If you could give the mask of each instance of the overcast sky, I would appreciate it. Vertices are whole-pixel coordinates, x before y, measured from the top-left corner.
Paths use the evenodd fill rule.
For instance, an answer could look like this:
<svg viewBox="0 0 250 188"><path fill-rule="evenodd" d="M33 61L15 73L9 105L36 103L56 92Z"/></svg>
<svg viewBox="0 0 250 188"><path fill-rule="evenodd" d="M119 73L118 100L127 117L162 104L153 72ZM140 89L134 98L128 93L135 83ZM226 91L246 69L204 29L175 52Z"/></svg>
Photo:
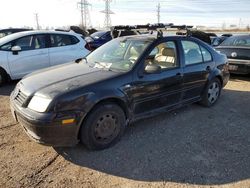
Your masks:
<svg viewBox="0 0 250 188"><path fill-rule="evenodd" d="M225 21L226 25L233 24L247 26L250 22L250 0L199 0L161 0L157 1L147 0L142 1L136 0L114 0L111 4L111 9L115 14L111 15L112 25L129 24L138 24L157 23L156 8L159 1L161 5L161 22L164 23L189 24L196 25L221 26ZM29 26L36 28L34 12L39 14L39 23L44 29L46 26L53 27L58 27L70 25L78 25L80 22L80 12L77 6L77 0L0 0L0 28ZM104 9L105 4L103 0L89 0L89 3L93 5L89 7L91 21L93 26L103 26L104 22L104 14L99 12Z"/></svg>

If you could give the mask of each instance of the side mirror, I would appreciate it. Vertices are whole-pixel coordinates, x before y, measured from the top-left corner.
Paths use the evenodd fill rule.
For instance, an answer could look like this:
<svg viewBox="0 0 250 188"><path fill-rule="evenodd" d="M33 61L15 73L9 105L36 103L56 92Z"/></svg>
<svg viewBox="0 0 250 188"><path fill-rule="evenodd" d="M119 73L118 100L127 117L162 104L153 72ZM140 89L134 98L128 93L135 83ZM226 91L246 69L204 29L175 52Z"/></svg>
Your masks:
<svg viewBox="0 0 250 188"><path fill-rule="evenodd" d="M20 52L21 51L21 47L19 46L13 46L11 49L11 50L13 54L13 55L17 55L19 51Z"/></svg>
<svg viewBox="0 0 250 188"><path fill-rule="evenodd" d="M145 68L145 72L150 74L154 74L161 73L161 67L158 65L153 64L151 65L147 65Z"/></svg>

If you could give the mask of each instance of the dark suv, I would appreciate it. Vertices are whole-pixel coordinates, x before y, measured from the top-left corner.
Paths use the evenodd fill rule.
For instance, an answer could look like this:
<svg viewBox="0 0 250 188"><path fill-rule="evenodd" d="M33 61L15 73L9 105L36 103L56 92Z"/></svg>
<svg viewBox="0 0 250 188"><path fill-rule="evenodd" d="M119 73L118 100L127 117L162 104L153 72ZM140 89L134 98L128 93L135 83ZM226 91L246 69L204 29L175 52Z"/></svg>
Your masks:
<svg viewBox="0 0 250 188"><path fill-rule="evenodd" d="M11 95L11 105L12 113L16 120L20 122L27 134L36 141L47 145L58 146L73 145L81 141L90 149L104 149L117 142L121 137L126 127L130 122L181 107L181 106L197 102L209 107L215 104L219 97L222 88L228 82L229 76L227 60L226 56L218 53L210 46L199 40L191 37L179 36L156 37L151 35L137 35L117 38L105 44L90 54L79 63L69 64L36 72L20 81Z"/></svg>

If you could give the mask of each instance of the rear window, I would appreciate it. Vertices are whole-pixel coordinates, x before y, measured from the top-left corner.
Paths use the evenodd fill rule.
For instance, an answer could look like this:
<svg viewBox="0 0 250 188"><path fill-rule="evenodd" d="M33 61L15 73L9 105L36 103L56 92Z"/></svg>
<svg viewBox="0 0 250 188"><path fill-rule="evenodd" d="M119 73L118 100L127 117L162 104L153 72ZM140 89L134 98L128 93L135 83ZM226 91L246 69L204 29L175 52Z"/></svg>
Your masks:
<svg viewBox="0 0 250 188"><path fill-rule="evenodd" d="M227 38L224 42L221 43L221 46L237 46L246 47L250 47L250 35L248 36L243 36L235 37L231 37Z"/></svg>

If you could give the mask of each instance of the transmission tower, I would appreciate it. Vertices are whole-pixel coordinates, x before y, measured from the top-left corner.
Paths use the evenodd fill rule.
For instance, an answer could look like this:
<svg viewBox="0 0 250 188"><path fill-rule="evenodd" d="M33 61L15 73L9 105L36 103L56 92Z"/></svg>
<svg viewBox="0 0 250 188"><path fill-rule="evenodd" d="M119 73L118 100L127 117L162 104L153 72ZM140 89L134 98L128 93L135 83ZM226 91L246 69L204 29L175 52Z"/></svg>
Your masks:
<svg viewBox="0 0 250 188"><path fill-rule="evenodd" d="M160 10L161 6L160 8L160 3L158 3L157 8L157 22L160 23Z"/></svg>
<svg viewBox="0 0 250 188"><path fill-rule="evenodd" d="M104 0L105 2L105 10L104 10L100 12L105 14L105 15L104 27L107 29L109 29L111 26L111 19L110 15L113 14L114 14L114 12L110 10L110 2L111 4L112 0Z"/></svg>
<svg viewBox="0 0 250 188"><path fill-rule="evenodd" d="M87 7L91 6L90 2L89 4L87 0L81 0L81 1L77 3L77 5L81 12L81 22L82 28L83 26L86 30L88 28L86 27L91 27L91 21L90 17L89 8Z"/></svg>
<svg viewBox="0 0 250 188"><path fill-rule="evenodd" d="M39 22L39 18L38 13L35 13L35 18L37 31L38 30L40 29Z"/></svg>

